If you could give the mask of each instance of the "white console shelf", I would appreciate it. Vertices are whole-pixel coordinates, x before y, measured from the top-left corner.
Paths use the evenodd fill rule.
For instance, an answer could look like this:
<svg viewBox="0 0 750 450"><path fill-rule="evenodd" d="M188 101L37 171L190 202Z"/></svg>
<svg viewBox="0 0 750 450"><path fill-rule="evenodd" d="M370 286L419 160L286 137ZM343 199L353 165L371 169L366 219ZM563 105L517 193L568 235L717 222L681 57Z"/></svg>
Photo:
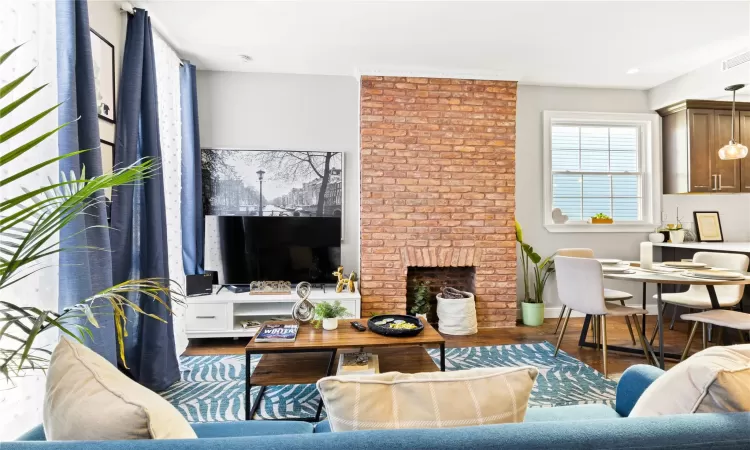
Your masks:
<svg viewBox="0 0 750 450"><path fill-rule="evenodd" d="M291 307L300 299L295 293L283 295L251 295L247 293L232 293L225 288L218 292L219 286L214 286L214 293L210 295L191 297L187 298L186 329L188 338L253 337L258 327L242 328L241 322L247 320L253 320L261 322L275 318L291 319ZM309 298L314 303L339 300L348 311L350 319L360 318L361 310L361 298L359 292L351 293L347 291L339 293L335 293L335 288L332 286L325 289L317 288L313 289Z"/></svg>

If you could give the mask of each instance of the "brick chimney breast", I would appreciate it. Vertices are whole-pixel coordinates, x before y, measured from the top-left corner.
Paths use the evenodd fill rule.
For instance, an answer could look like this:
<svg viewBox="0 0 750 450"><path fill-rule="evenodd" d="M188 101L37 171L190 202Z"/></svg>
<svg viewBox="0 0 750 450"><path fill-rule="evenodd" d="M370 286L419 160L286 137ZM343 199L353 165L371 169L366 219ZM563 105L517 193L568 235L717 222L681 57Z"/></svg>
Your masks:
<svg viewBox="0 0 750 450"><path fill-rule="evenodd" d="M514 229L515 201L515 163L516 81L507 81L363 76L361 80L360 120L361 156L361 289L363 318L374 312L404 313L407 301L407 272L409 267L420 268L473 267L479 327L501 327L516 326L516 247Z"/></svg>

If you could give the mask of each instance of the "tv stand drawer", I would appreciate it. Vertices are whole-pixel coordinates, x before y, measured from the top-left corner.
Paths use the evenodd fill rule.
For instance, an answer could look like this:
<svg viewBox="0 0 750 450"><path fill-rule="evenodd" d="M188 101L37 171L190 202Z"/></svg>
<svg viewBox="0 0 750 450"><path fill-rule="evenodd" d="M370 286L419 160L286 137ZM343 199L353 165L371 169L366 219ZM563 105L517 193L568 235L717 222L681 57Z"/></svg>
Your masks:
<svg viewBox="0 0 750 450"><path fill-rule="evenodd" d="M203 304L197 303L191 303L187 305L186 322L186 328L190 331L223 331L229 328L229 305L220 303Z"/></svg>

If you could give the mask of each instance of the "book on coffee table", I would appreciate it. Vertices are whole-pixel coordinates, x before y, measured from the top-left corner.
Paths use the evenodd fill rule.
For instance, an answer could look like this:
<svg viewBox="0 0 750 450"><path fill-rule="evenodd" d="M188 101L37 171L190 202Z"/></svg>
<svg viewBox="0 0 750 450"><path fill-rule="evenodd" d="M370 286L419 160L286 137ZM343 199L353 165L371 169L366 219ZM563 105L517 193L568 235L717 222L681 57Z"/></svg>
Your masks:
<svg viewBox="0 0 750 450"><path fill-rule="evenodd" d="M361 352L350 352L348 353L342 353L339 358L339 362L337 372L337 376L358 375L372 375L380 373L379 370L379 363L377 354Z"/></svg>
<svg viewBox="0 0 750 450"><path fill-rule="evenodd" d="M274 324L264 323L257 333L254 341L260 343L273 343L294 342L296 338L299 327L297 324Z"/></svg>

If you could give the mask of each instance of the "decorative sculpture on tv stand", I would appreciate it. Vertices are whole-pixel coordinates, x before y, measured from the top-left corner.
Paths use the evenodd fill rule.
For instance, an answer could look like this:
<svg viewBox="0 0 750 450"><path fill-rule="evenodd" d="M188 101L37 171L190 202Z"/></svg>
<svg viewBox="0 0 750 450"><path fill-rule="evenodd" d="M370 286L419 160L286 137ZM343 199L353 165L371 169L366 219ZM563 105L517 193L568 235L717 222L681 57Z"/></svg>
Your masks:
<svg viewBox="0 0 750 450"><path fill-rule="evenodd" d="M343 275L343 266L339 266L336 272L332 272L333 276L337 277L337 284L335 289L337 293L341 293L345 289L354 294L355 290L356 273L353 270L348 278Z"/></svg>
<svg viewBox="0 0 750 450"><path fill-rule="evenodd" d="M313 288L309 282L299 282L296 287L296 293L301 299L295 303L292 310L292 316L295 321L302 323L310 323L314 318L314 313L315 305L308 299Z"/></svg>

